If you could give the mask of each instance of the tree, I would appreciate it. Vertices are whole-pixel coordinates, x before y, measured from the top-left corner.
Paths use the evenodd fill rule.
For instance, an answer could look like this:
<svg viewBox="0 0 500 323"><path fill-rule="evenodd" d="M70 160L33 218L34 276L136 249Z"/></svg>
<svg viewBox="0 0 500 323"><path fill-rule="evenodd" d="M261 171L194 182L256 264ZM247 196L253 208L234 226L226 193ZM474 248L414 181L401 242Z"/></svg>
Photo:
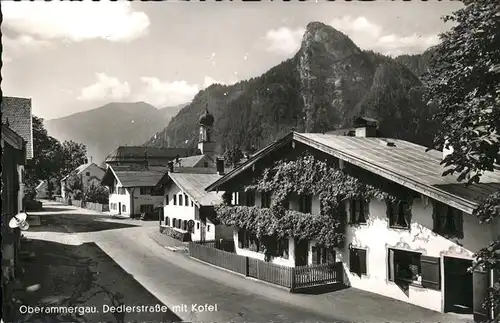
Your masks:
<svg viewBox="0 0 500 323"><path fill-rule="evenodd" d="M223 156L224 159L226 164L233 167L237 165L241 160L244 157L243 153L239 147L230 147L232 148L227 148L224 153Z"/></svg>
<svg viewBox="0 0 500 323"><path fill-rule="evenodd" d="M79 166L85 162L86 150L85 145L71 141L66 141L61 144L58 140L48 134L43 124L43 119L35 116L32 117L34 155L32 165L26 169L26 194L34 196L35 188L40 180L47 180L49 195L51 195L54 190L58 190L61 179Z"/></svg>
<svg viewBox="0 0 500 323"><path fill-rule="evenodd" d="M72 199L80 200L83 196L83 185L81 177L76 174L72 174L66 179L65 184L65 190Z"/></svg>
<svg viewBox="0 0 500 323"><path fill-rule="evenodd" d="M70 140L62 142L61 157L62 162L61 167L61 174L68 174L75 169L86 162L87 149L85 145Z"/></svg>
<svg viewBox="0 0 500 323"><path fill-rule="evenodd" d="M441 42L435 49L435 53L431 59L429 71L424 77L426 88L426 96L429 101L439 107L440 111L435 115L435 119L441 127L434 141L436 147L454 147L453 152L443 160L443 164L450 168L442 175L459 173L458 181L466 180L468 184L479 182L484 171L495 171L495 165L500 164L500 14L500 3L496 0L474 0L465 2L467 6L442 19L454 22L455 26L440 36ZM497 239L476 254L475 266L481 266L488 270L500 271L500 235ZM482 201L474 212L481 222L491 222L495 218L500 217L500 190ZM500 278L498 278L490 292L491 297L484 304L489 308L500 308ZM500 312L492 321L499 322Z"/></svg>
<svg viewBox="0 0 500 323"><path fill-rule="evenodd" d="M104 204L108 204L109 200L109 192L107 188L103 186L99 185L97 185L91 184L87 189L85 193L85 197L86 201L95 203Z"/></svg>
<svg viewBox="0 0 500 323"><path fill-rule="evenodd" d="M25 179L27 193L32 193L37 185L39 180L45 180L49 181L54 173L57 173L60 167L61 144L57 140L49 135L43 125L43 119L35 116L32 117L33 137L33 145L34 155L32 163L26 170L26 181Z"/></svg>

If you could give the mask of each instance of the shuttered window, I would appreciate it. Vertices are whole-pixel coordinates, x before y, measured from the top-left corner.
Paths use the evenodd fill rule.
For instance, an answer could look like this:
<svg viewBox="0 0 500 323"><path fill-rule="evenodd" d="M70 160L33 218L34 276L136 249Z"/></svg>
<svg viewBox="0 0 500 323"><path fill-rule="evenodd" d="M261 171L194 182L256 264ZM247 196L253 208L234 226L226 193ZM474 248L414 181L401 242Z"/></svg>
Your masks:
<svg viewBox="0 0 500 323"><path fill-rule="evenodd" d="M262 192L261 195L261 207L265 208L269 208L271 204L271 193L269 192Z"/></svg>
<svg viewBox="0 0 500 323"><path fill-rule="evenodd" d="M261 250L259 241L255 235L248 231L241 229L240 229L238 233L238 242L239 248L246 249L250 249L248 250L253 251L260 252Z"/></svg>
<svg viewBox="0 0 500 323"><path fill-rule="evenodd" d="M448 206L442 203L436 202L435 201L433 211L433 231L439 234L444 235L448 237L463 238L463 212L450 206Z"/></svg>
<svg viewBox="0 0 500 323"><path fill-rule="evenodd" d="M255 204L255 192L253 191L248 191L245 193L246 201L246 206L254 206Z"/></svg>
<svg viewBox="0 0 500 323"><path fill-rule="evenodd" d="M406 229L410 229L411 219L411 205L406 201L399 200L401 201L387 201L387 214L389 221L389 225L391 228Z"/></svg>
<svg viewBox="0 0 500 323"><path fill-rule="evenodd" d="M422 285L423 287L435 290L441 290L441 281L440 276L441 278L440 265L440 258L436 257L430 257L422 255L421 258L421 267Z"/></svg>
<svg viewBox="0 0 500 323"><path fill-rule="evenodd" d="M420 284L421 282L421 255L420 253L401 250L393 249L389 249L388 261L389 273L389 280L396 282L402 282Z"/></svg>
<svg viewBox="0 0 500 323"><path fill-rule="evenodd" d="M327 248L317 245L316 245L312 247L312 263L315 264L335 263L336 261L336 253L334 249L332 248Z"/></svg>
<svg viewBox="0 0 500 323"><path fill-rule="evenodd" d="M357 199L359 200L351 200L350 203L350 223L353 224L366 224L367 219L368 203L361 199Z"/></svg>
<svg viewBox="0 0 500 323"><path fill-rule="evenodd" d="M349 253L349 267L350 272L359 275L357 276L365 275L367 274L366 257L366 249L350 248Z"/></svg>
<svg viewBox="0 0 500 323"><path fill-rule="evenodd" d="M299 201L299 212L306 213L311 213L312 211L312 195L301 195Z"/></svg>
<svg viewBox="0 0 500 323"><path fill-rule="evenodd" d="M277 253L278 257L283 257L281 258L288 259L289 257L289 239L287 238L277 239Z"/></svg>

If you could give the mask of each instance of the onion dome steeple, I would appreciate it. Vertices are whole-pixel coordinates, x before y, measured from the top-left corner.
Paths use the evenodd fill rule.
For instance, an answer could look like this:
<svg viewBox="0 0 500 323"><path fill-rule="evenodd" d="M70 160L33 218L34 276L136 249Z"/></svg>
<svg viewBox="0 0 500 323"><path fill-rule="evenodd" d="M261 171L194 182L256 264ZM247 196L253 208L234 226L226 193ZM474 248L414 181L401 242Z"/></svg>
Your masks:
<svg viewBox="0 0 500 323"><path fill-rule="evenodd" d="M200 116L199 120L199 124L202 125L210 127L213 126L214 122L214 118L212 114L208 111L208 103L207 103L205 108L205 112Z"/></svg>

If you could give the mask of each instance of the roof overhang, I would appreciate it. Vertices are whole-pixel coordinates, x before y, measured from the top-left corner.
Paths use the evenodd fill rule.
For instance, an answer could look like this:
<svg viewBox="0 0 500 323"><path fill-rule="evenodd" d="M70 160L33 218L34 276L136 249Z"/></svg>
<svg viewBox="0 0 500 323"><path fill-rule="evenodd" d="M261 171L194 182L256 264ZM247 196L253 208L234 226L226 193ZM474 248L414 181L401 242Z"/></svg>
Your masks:
<svg viewBox="0 0 500 323"><path fill-rule="evenodd" d="M105 173L102 179L101 180L101 184L109 187L113 185L113 179L116 179L121 185L121 183L118 177L111 166L109 166L105 172Z"/></svg>
<svg viewBox="0 0 500 323"><path fill-rule="evenodd" d="M2 124L1 127L1 131L2 139L4 140L11 146L15 149L22 150L23 148L23 143L24 141L22 137L13 130L6 125Z"/></svg>
<svg viewBox="0 0 500 323"><path fill-rule="evenodd" d="M327 154L345 161L410 189L416 192L432 198L447 205L449 205L465 212L471 214L478 205L476 202L468 200L445 191L434 186L422 183L417 180L401 174L396 173L367 161L354 156L346 152L335 149L295 132L294 131L256 153L253 157L229 173L213 183L206 188L207 191L218 191L220 186L230 181L239 174L251 168L253 165L273 151L293 141L298 142Z"/></svg>

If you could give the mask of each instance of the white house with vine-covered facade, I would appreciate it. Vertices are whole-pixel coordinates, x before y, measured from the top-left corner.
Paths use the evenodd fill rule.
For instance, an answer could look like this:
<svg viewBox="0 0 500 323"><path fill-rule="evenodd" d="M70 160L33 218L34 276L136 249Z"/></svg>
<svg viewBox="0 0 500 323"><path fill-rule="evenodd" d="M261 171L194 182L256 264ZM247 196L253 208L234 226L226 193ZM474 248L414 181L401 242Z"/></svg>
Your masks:
<svg viewBox="0 0 500 323"><path fill-rule="evenodd" d="M330 248L323 248L323 239L300 239L289 237L276 242L276 251L269 261L286 266L295 266L338 261L343 263L346 285L442 312L455 312L465 314L488 315L480 307L488 287L494 280L495 273L478 271L469 273L474 253L486 246L500 233L500 222L481 224L472 214L480 199L500 188L500 173L484 173L481 183L466 187L453 176L441 176L445 169L440 164L444 153L435 150L426 152L426 148L409 142L375 137L376 132L369 123L357 127L354 136L339 136L334 134L292 133L256 153L252 158L208 187L208 191L231 191L231 207L227 207L226 212L250 212L248 207L270 208L274 192L247 191L276 162L288 160L293 164L306 152L326 165L349 175L342 184L351 183L350 178L374 187L381 193L342 201L338 215L343 223L344 243ZM299 212L296 217L322 214L324 191L314 194L289 194L285 207ZM235 229L236 253L263 260L265 256L253 232ZM285 184L294 187L304 187L304 181L314 185L315 178L308 179L300 176L309 166L302 164ZM345 190L338 194L348 194Z"/></svg>

